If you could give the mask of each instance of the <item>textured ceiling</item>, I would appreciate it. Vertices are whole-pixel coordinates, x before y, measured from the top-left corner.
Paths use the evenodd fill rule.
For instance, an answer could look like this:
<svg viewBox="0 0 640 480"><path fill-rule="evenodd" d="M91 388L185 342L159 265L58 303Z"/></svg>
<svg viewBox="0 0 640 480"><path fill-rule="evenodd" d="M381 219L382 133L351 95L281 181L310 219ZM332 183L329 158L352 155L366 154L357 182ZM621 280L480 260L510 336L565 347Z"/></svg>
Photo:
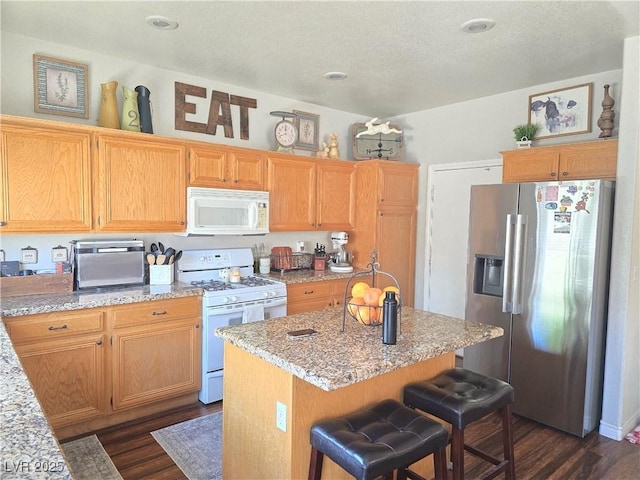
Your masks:
<svg viewBox="0 0 640 480"><path fill-rule="evenodd" d="M80 2L66 1L0 1L1 27L4 31L76 47L344 111L383 118L579 76L621 68L623 39L640 33L639 1L558 1L514 2L482 1L464 2L452 1L319 1L134 1ZM482 34L465 34L460 27L465 21L479 17L494 19L496 27ZM160 15L176 19L181 26L175 31L154 30L145 24L145 16ZM327 71L345 71L349 76L347 80L330 82L322 77Z"/></svg>

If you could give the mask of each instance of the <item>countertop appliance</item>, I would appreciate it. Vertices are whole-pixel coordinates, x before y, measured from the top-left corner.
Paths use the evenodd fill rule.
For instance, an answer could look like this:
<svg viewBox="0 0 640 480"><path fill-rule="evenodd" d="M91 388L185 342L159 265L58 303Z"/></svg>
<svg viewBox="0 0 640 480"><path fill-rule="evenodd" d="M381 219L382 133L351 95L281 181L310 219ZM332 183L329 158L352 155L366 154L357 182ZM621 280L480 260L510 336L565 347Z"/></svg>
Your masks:
<svg viewBox="0 0 640 480"><path fill-rule="evenodd" d="M76 290L135 285L140 285L144 283L145 270L144 263L144 255L145 251L144 242L140 240L80 240L71 242L71 260L74 267L74 289Z"/></svg>
<svg viewBox="0 0 640 480"><path fill-rule="evenodd" d="M332 272L348 273L353 271L353 267L351 263L353 260L353 254L344 247L348 243L349 237L347 232L331 232L331 238L332 244L335 251L334 253L330 255L331 260L329 268Z"/></svg>
<svg viewBox="0 0 640 480"><path fill-rule="evenodd" d="M471 186L471 193L467 285L466 320L502 326L505 336L464 349L463 364L466 368L511 382L515 392L514 413L581 437L594 429L600 421L612 214L613 183L599 180Z"/></svg>
<svg viewBox="0 0 640 480"><path fill-rule="evenodd" d="M269 192L192 187L187 187L187 226L185 235L263 235L269 232Z"/></svg>
<svg viewBox="0 0 640 480"><path fill-rule="evenodd" d="M285 283L254 275L253 253L249 247L235 249L184 250L181 258L176 264L176 280L203 288L203 326L202 379L199 400L206 404L221 400L223 395L223 362L224 342L213 333L220 327L264 320L286 316L287 291Z"/></svg>

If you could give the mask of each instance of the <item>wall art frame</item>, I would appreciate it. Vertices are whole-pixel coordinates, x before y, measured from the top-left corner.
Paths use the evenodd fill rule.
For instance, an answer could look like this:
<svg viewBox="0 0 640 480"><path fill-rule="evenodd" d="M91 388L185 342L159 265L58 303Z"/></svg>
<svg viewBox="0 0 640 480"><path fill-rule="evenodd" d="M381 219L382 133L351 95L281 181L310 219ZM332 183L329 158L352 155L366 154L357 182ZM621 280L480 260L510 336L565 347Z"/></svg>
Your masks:
<svg viewBox="0 0 640 480"><path fill-rule="evenodd" d="M89 119L88 69L88 65L81 63L35 54L33 58L34 92L34 112Z"/></svg>
<svg viewBox="0 0 640 480"><path fill-rule="evenodd" d="M303 150L318 151L319 149L319 115L301 111L293 110L293 112L296 116L295 124L298 132L298 137L294 146L294 148Z"/></svg>
<svg viewBox="0 0 640 480"><path fill-rule="evenodd" d="M588 133L591 132L592 108L592 83L579 85L540 93L529 96L528 109L528 121L539 126L535 139L540 139Z"/></svg>

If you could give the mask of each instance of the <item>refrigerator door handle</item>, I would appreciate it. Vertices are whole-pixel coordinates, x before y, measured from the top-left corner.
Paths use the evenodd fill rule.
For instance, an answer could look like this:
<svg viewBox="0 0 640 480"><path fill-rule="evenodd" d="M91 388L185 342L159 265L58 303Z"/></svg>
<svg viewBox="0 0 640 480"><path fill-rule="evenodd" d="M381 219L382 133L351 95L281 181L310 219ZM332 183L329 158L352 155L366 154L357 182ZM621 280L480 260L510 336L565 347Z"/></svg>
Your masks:
<svg viewBox="0 0 640 480"><path fill-rule="evenodd" d="M513 271L511 296L512 308L511 312L514 314L521 314L523 309L522 302L522 286L521 288L522 278L523 260L525 249L526 220L526 216L521 214L517 214L515 221L514 257L513 264Z"/></svg>
<svg viewBox="0 0 640 480"><path fill-rule="evenodd" d="M512 266L513 244L513 238L514 234L513 230L514 222L514 214L507 214L506 219L505 249L504 266L503 292L502 299L502 312L507 313L511 313L512 309Z"/></svg>

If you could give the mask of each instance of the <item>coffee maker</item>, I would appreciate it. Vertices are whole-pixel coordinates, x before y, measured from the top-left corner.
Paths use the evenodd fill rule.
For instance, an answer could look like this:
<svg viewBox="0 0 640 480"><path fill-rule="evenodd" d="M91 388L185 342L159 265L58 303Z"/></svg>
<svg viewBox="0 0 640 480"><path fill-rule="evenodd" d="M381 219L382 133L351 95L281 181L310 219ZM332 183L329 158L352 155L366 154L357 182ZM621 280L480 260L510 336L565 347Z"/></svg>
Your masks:
<svg viewBox="0 0 640 480"><path fill-rule="evenodd" d="M353 267L351 263L353 259L353 254L344 247L348 242L349 237L347 232L331 232L331 240L333 245L334 253L330 255L331 260L328 266L331 272L348 273L353 271Z"/></svg>

